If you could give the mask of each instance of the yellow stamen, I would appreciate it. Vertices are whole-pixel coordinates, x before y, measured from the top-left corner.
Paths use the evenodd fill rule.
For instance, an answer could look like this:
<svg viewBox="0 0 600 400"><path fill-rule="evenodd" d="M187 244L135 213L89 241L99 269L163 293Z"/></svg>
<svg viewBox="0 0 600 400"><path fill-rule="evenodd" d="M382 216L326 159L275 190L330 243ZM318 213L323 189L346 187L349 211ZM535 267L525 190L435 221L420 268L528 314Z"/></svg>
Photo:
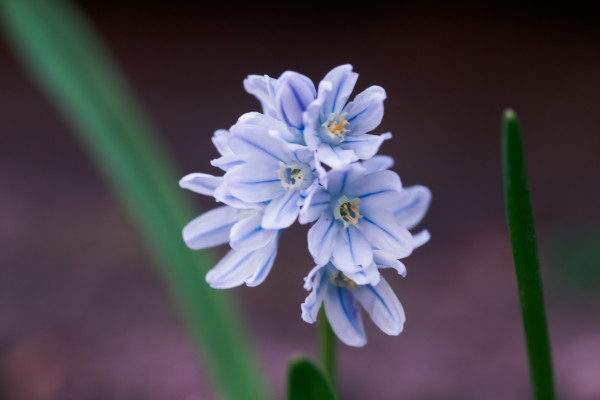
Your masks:
<svg viewBox="0 0 600 400"><path fill-rule="evenodd" d="M340 270L329 276L329 281L332 285L340 287L343 287L347 289L352 290L356 289L359 285L358 285L351 279L344 275Z"/></svg>
<svg viewBox="0 0 600 400"><path fill-rule="evenodd" d="M326 122L322 124L332 136L338 140L343 141L346 133L350 132L349 126L349 122L346 118L347 113L346 112L339 114L331 113L328 118Z"/></svg>
<svg viewBox="0 0 600 400"><path fill-rule="evenodd" d="M334 121L329 124L327 128L331 133L337 136L341 136L345 134L349 130L344 127L349 123L347 120L341 120L343 121L339 122Z"/></svg>
<svg viewBox="0 0 600 400"><path fill-rule="evenodd" d="M346 196L342 196L338 201L339 207L334 209L334 217L337 219L341 219L344 224L344 228L347 228L351 225L358 227L359 219L363 217L359 212L359 207L360 199L356 198L349 200Z"/></svg>

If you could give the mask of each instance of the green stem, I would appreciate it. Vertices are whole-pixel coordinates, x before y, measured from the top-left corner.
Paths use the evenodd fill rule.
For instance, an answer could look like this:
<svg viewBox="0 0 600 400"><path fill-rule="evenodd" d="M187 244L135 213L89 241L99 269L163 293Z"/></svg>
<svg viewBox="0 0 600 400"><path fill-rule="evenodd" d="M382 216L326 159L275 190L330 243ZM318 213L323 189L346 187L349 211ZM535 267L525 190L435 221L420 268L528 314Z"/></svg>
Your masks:
<svg viewBox="0 0 600 400"><path fill-rule="evenodd" d="M550 400L555 398L550 344L545 313L542 285L539 269L535 231L533 215L531 206L519 126L515 113L511 110L507 110L504 115L502 140L503 150L503 167L505 198L507 218L515 266L527 346L529 355L530 371L536 399Z"/></svg>
<svg viewBox="0 0 600 400"><path fill-rule="evenodd" d="M319 352L322 366L326 375L335 387L336 357L336 349L337 339L329 323L326 314L322 308L320 312L319 335Z"/></svg>

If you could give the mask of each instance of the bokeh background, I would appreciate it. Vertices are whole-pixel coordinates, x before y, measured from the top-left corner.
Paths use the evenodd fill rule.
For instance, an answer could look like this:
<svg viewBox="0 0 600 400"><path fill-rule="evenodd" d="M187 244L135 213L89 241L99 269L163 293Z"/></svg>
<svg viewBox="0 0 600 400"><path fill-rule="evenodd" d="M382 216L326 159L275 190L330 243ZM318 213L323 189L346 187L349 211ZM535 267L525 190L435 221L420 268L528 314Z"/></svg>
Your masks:
<svg viewBox="0 0 600 400"><path fill-rule="evenodd" d="M598 184L600 140L600 17L588 3L572 3L568 6L410 2L393 5L370 3L305 4L301 7L235 4L206 6L196 2L100 3L85 1L79 3L108 44L177 162L181 172L217 172L208 162L217 155L209 140L214 129L230 127L241 113L260 109L257 101L243 91L242 80L248 74L278 75L290 68L319 81L331 67L350 62L360 74L357 91L377 83L387 89L386 113L379 131L394 133L380 152L392 155L405 185L424 184L432 189L434 202L422 226L432 233L432 241L405 260L408 278L386 275L406 309L407 323L400 337L387 337L367 321L368 345L360 350L340 345L339 384L342 399L528 399L531 395L518 296L504 216L500 160L500 118L505 107L514 107L521 119L537 226L558 393L565 399L600 399L600 189ZM149 256L126 215L58 112L21 69L4 40L0 44L0 399L211 399L210 387ZM292 353L315 354L316 328L301 321L299 305L306 295L301 281L313 264L306 248L306 227L295 227L283 235L278 258L268 281L256 288L240 288L229 291L236 298L276 397L283 397L286 361ZM203 210L215 206L213 200L188 194Z"/></svg>

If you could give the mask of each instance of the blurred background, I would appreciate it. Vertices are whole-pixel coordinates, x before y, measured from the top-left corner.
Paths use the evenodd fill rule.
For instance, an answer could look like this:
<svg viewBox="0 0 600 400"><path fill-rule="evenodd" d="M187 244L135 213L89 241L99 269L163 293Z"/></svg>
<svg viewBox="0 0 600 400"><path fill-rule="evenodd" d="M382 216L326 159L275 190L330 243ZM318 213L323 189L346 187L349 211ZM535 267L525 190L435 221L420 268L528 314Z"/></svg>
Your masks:
<svg viewBox="0 0 600 400"><path fill-rule="evenodd" d="M500 155L500 120L505 107L514 107L521 120L537 227L558 393L564 399L600 399L600 160L600 16L585 2L567 6L412 2L390 5L370 3L312 3L299 8L233 4L208 7L192 1L114 4L83 1L78 3L104 38L179 165L179 172L219 172L208 163L218 155L209 140L214 130L231 126L243 112L259 110L259 103L242 89L242 81L247 74L266 74L276 77L289 68L319 81L332 67L350 62L360 75L355 94L371 85L381 85L387 90L386 113L378 132L391 131L394 136L380 151L396 158L395 168L405 185L424 184L433 190L432 208L421 226L432 233L431 242L406 259L408 277L387 276L407 312L405 331L398 337L386 337L366 318L368 345L360 350L340 345L339 384L342 399L528 399L531 393L516 282L504 216ZM129 219L58 112L23 71L4 40L0 45L0 399L211 399L210 387L150 258ZM317 330L300 319L300 304L306 296L301 281L313 265L306 247L306 226L284 232L276 265L266 282L258 287L232 289L277 398L283 397L286 361L292 353L315 354ZM214 200L188 194L202 210L214 207Z"/></svg>

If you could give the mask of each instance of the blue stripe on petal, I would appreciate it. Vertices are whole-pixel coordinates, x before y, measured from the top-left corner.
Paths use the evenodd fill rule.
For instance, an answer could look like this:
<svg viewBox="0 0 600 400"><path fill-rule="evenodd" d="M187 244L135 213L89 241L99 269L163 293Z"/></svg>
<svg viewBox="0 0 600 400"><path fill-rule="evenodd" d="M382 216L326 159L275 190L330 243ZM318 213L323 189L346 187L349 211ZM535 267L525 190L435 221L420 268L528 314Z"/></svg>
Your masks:
<svg viewBox="0 0 600 400"><path fill-rule="evenodd" d="M392 312L385 301L380 295L374 288L372 285L366 285L365 287L379 300L384 307L387 312L390 316L390 317L394 318L394 316Z"/></svg>
<svg viewBox="0 0 600 400"><path fill-rule="evenodd" d="M250 141L245 138L236 135L236 139L242 141L247 144L261 151L275 159L279 161L284 162L283 160L272 152L254 142Z"/></svg>
<svg viewBox="0 0 600 400"><path fill-rule="evenodd" d="M276 243L267 259L251 278L246 281L246 286L253 287L257 286L265 280L273 265L275 258L277 254L277 248Z"/></svg>

